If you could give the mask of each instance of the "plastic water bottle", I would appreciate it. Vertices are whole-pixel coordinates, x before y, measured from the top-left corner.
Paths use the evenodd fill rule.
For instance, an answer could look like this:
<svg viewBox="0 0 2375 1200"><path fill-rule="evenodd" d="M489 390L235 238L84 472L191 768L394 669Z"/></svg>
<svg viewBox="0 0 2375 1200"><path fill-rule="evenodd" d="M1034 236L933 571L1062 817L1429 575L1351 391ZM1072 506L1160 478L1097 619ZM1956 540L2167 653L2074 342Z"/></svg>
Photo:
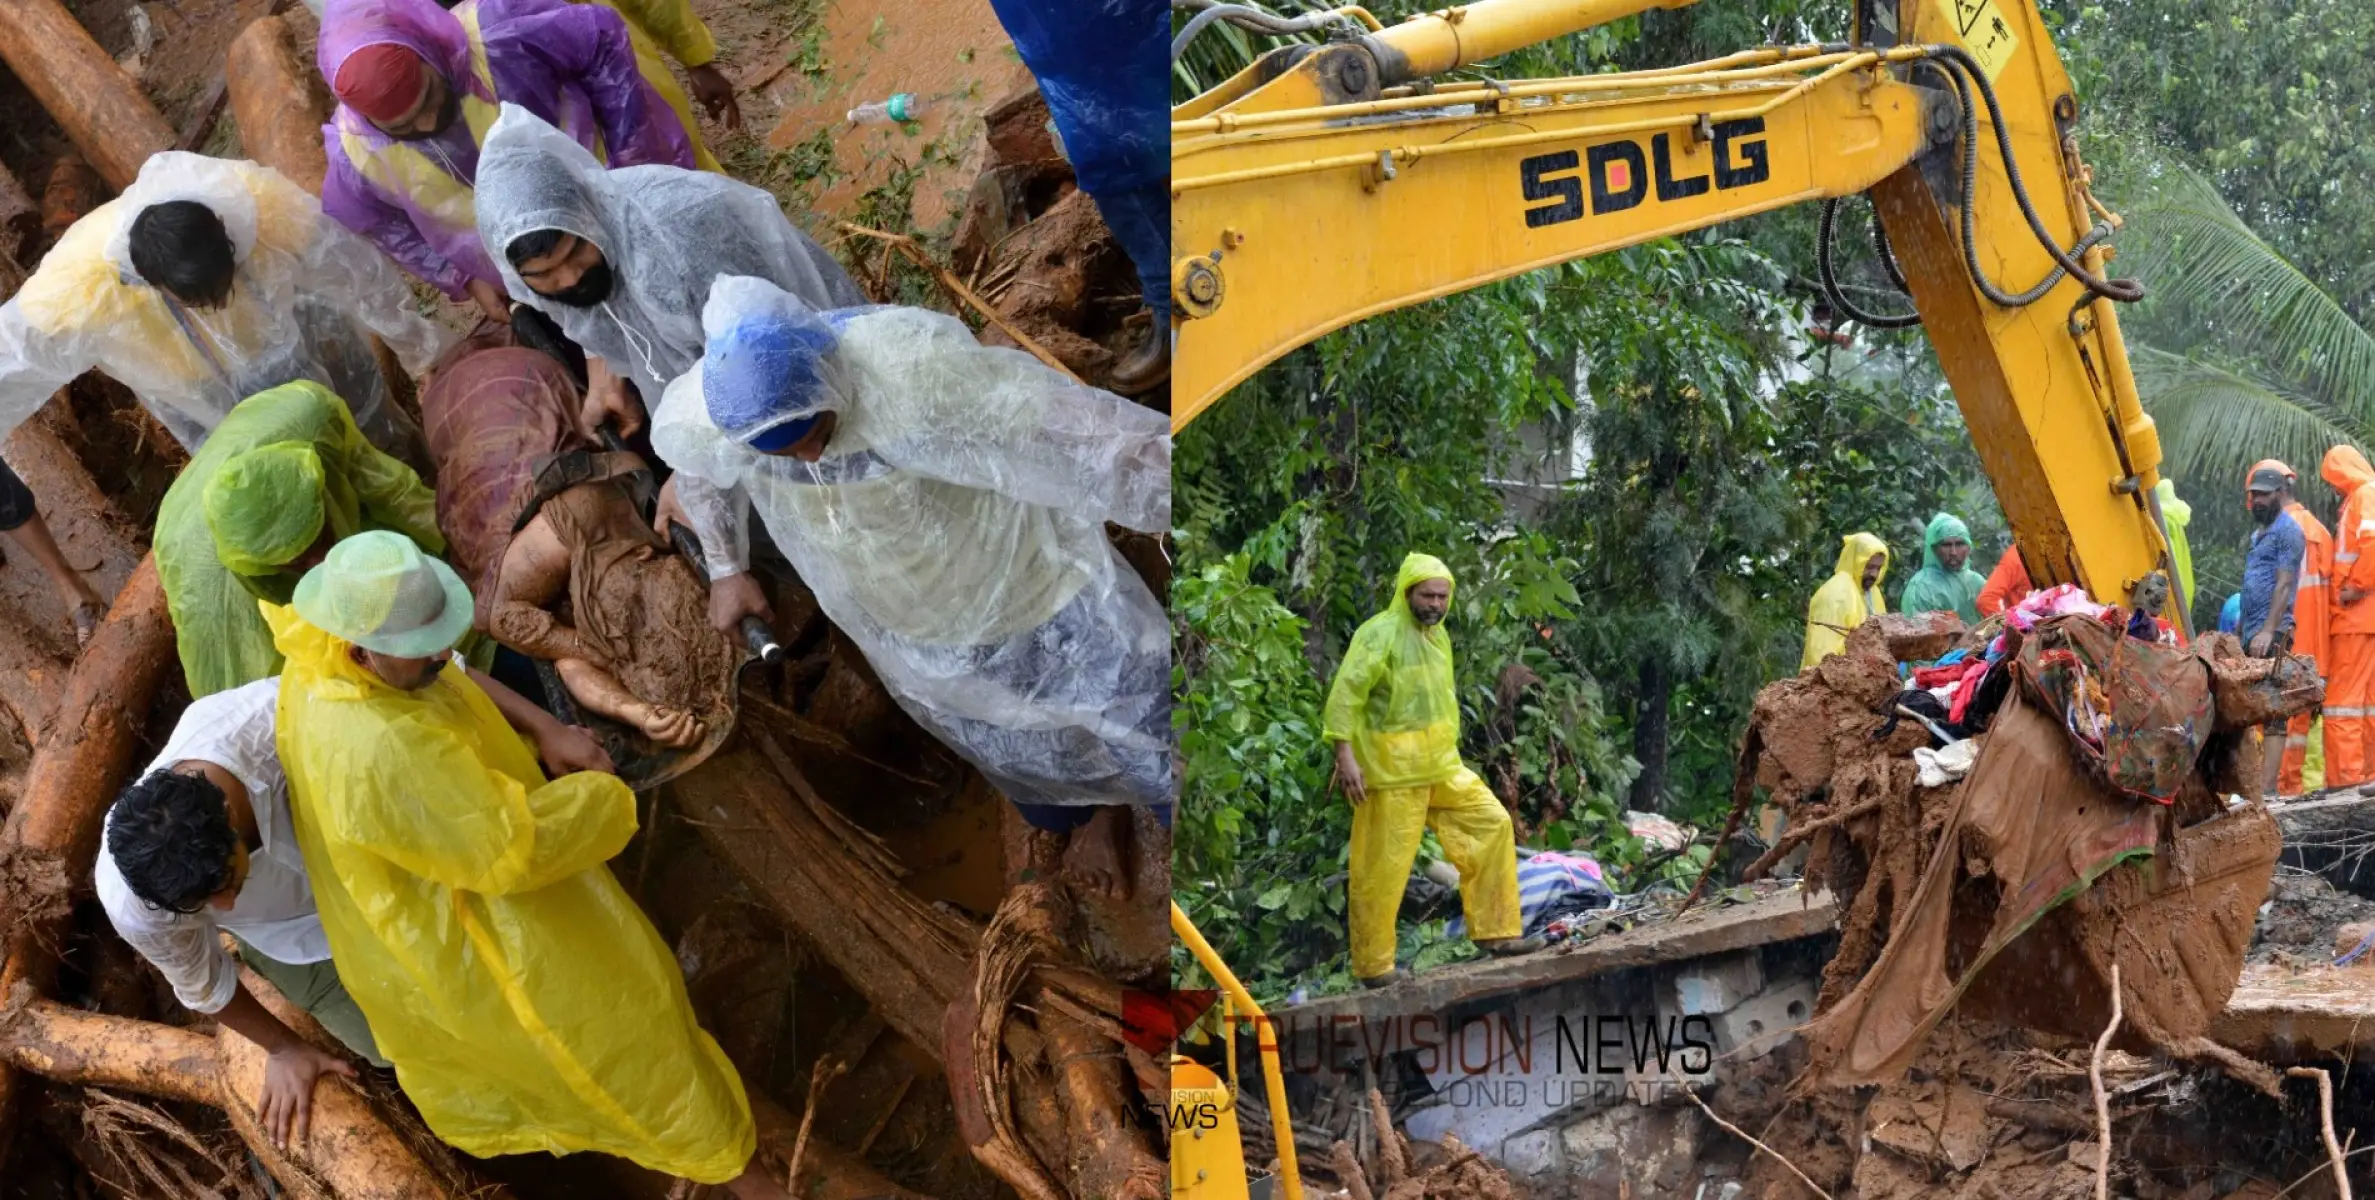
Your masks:
<svg viewBox="0 0 2375 1200"><path fill-rule="evenodd" d="M907 123L919 120L927 103L924 98L901 91L882 101L869 102L847 112L847 120L852 126L871 123Z"/></svg>

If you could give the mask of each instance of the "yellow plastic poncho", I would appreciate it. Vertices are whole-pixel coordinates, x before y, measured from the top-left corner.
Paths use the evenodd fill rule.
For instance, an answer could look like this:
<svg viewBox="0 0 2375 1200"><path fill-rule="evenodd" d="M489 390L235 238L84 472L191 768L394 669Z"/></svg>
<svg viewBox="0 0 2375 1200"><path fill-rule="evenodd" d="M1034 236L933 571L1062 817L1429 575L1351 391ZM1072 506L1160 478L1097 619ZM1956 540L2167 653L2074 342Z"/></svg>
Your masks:
<svg viewBox="0 0 2375 1200"><path fill-rule="evenodd" d="M399 531L433 554L446 545L436 526L434 496L411 468L367 442L342 399L321 385L305 379L257 393L234 406L168 490L151 544L177 636L177 649L194 699L277 674L282 660L256 601L287 602L299 572L280 569L311 546L325 524L338 539L372 528Z"/></svg>
<svg viewBox="0 0 2375 1200"><path fill-rule="evenodd" d="M1869 617L1887 612L1881 590L1889 563L1889 548L1876 536L1862 531L1844 536L1834 573L1810 600L1801 670L1813 666L1825 657L1844 649L1847 631L1856 627ZM1875 553L1883 557L1882 571L1870 589L1861 588L1860 581L1865 565Z"/></svg>
<svg viewBox="0 0 2375 1200"><path fill-rule="evenodd" d="M288 776L293 823L340 976L433 1132L470 1155L597 1150L697 1182L720 1183L741 1174L756 1149L754 1124L741 1080L713 1039L697 1025L676 959L606 867L637 827L633 795L615 775L579 772L547 783L531 750L456 664L420 692L398 691L349 660L348 645L279 606L264 610L287 662L278 707L277 749Z"/></svg>
<svg viewBox="0 0 2375 1200"><path fill-rule="evenodd" d="M1451 645L1443 627L1422 627L1411 613L1407 597L1410 587L1430 579L1453 580L1447 566L1431 555L1408 554L1398 572L1389 606L1357 629L1332 684L1324 712L1323 736L1328 742L1350 742L1368 789L1375 791L1437 784L1453 777L1462 769L1458 748L1460 728Z"/></svg>
<svg viewBox="0 0 2375 1200"><path fill-rule="evenodd" d="M718 53L712 33L687 0L599 0L624 17L636 52L639 73L680 119L693 148L696 169L720 173L724 170L706 146L692 101L662 57L662 51L688 69L713 63Z"/></svg>

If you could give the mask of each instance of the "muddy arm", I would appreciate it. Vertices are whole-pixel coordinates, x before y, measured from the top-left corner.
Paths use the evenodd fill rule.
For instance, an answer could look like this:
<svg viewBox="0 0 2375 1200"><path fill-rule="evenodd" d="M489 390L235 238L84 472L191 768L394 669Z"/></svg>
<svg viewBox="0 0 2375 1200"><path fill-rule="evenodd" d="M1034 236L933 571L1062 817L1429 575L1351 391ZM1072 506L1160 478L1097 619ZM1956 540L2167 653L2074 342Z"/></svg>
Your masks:
<svg viewBox="0 0 2375 1200"><path fill-rule="evenodd" d="M557 619L545 608L563 596L570 580L571 554L541 514L522 527L506 548L490 605L489 632L501 642L530 657L551 661L574 658L593 666L608 666L608 657L594 648L570 625Z"/></svg>

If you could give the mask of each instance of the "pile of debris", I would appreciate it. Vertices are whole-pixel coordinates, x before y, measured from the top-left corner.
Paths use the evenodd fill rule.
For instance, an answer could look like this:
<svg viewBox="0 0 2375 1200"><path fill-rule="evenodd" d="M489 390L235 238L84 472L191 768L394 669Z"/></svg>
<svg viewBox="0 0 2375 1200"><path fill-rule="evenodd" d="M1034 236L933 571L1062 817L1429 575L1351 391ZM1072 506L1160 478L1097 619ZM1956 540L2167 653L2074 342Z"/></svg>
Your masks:
<svg viewBox="0 0 2375 1200"><path fill-rule="evenodd" d="M1805 1034L1807 1062L1749 1175L1750 1194L1780 1196L1853 1188L1859 1197L2087 1195L2098 1173L2099 1125L2150 1107L2154 1130L2116 1133L2126 1187L2137 1196L2230 1194L2212 1178L2229 1162L2268 1160L2196 1133L2190 1143L2168 1129L2202 1119L2194 1099L2243 1085L2270 1098L2285 1094L2279 1074L2210 1038L2239 980L2282 843L2259 793L2258 725L2313 707L2322 697L2306 660L2252 661L2224 634L2178 648L2124 611L2091 607L1996 618L1969 632L1950 614L1876 618L1854 631L1844 652L1760 693L1743 750L1738 798L1765 787L1788 827L1749 872L1753 878L1804 846L1806 883L1845 902L1839 941ZM2302 940L2330 944L2346 914L2331 905L2291 920ZM2138 1139L2170 1136L2148 1154Z"/></svg>

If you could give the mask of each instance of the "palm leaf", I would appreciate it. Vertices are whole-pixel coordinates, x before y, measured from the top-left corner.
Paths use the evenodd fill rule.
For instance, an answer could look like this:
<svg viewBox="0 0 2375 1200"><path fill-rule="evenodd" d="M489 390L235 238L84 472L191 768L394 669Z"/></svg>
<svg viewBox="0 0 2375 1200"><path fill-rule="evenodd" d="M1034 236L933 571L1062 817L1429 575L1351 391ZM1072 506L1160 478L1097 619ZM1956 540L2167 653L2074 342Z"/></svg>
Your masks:
<svg viewBox="0 0 2375 1200"><path fill-rule="evenodd" d="M2256 235L2204 177L2181 163L2163 163L2153 172L2141 201L2129 205L2129 236L2122 238L2123 265L2148 284L2155 298L2138 327L2157 345L2181 342L2197 352L2208 345L2255 366L2250 374L2270 391L2315 395L2320 406L2362 429L2375 424L2375 339L2306 275Z"/></svg>
<svg viewBox="0 0 2375 1200"><path fill-rule="evenodd" d="M2162 432L2166 471L2179 480L2206 481L2213 492L2229 483L2238 492L2252 463L2264 458L2278 458L2311 477L2328 449L2338 443L2361 444L2366 426L2311 396L2220 365L2142 347L2133 355L2139 388Z"/></svg>

